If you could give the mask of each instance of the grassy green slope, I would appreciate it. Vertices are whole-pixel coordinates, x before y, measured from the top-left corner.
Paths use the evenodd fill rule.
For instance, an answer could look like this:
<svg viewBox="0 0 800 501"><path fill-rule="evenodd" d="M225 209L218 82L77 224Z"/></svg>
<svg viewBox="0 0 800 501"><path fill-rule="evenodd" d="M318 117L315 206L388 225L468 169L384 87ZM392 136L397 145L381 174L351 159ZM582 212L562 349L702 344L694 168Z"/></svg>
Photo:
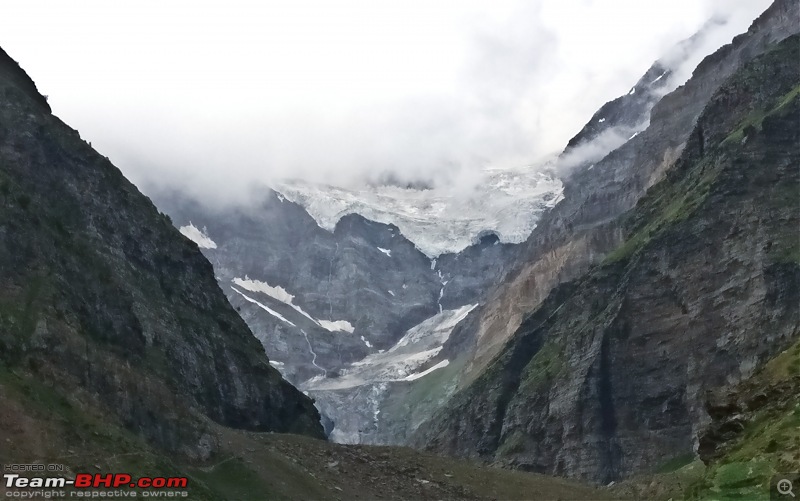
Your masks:
<svg viewBox="0 0 800 501"><path fill-rule="evenodd" d="M727 422L742 427L735 436L719 445L719 457L712 461L704 475L691 485L687 492L688 499L751 500L770 499L769 487L771 478L782 473L800 473L800 341L774 359L752 378L738 386L728 398L733 401L738 417L726 416Z"/></svg>

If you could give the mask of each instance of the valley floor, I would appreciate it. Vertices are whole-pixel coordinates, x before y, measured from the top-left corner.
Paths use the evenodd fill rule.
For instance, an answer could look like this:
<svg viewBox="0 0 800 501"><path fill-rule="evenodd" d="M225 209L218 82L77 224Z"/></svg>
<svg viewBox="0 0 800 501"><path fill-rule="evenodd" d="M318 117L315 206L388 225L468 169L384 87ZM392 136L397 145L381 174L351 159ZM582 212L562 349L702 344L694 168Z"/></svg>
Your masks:
<svg viewBox="0 0 800 501"><path fill-rule="evenodd" d="M66 397L27 374L0 367L0 464L64 464L66 478L78 473L130 473L134 476L188 476L189 499L265 500L272 499L564 499L584 500L617 499L612 493L563 479L490 467L467 461L447 458L399 447L341 445L295 435L244 432L209 424L209 433L220 446L210 460L193 462L171 458L147 445L130 432L111 424L107 418L82 396ZM9 494L4 482L0 484L0 496L4 498Z"/></svg>
<svg viewBox="0 0 800 501"><path fill-rule="evenodd" d="M651 474L641 475L607 487L592 487L575 481L498 468L465 460L449 458L401 447L335 444L302 436L232 430L209 422L207 430L209 444L217 444L209 459L190 461L183 455L170 456L150 446L108 417L86 393L76 392L68 396L26 371L0 365L0 464L64 464L66 478L78 473L129 473L134 476L188 476L189 499L218 500L311 499L479 499L578 500L769 499L769 471L796 471L798 459L797 417L800 409L792 399L774 398L755 406L751 401L752 388L783 388L789 382L799 383L797 372L800 342L769 363L758 375L728 397L741 400L743 405L753 410L742 417L747 423L742 434L727 437L714 445L714 460L707 466L693 457L677 458ZM6 498L10 491L1 482L0 497ZM785 447L765 447L769 443L779 443Z"/></svg>

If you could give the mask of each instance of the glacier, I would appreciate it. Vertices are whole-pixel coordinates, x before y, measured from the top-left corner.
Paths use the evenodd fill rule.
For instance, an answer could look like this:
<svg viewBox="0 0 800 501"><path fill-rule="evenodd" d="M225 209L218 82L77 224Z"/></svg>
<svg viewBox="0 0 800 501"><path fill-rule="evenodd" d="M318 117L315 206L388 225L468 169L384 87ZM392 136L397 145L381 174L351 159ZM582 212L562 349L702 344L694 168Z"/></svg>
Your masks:
<svg viewBox="0 0 800 501"><path fill-rule="evenodd" d="M320 184L297 180L277 182L272 188L287 199L302 206L322 228L332 232L340 218L348 214L356 213L368 219L387 224L393 224L423 253L431 259L446 253L457 253L475 243L485 234L494 233L504 243L521 243L530 235L541 215L561 199L563 188L561 181L555 176L548 173L546 164L538 167L490 168L482 169L482 184L469 194L455 194L445 186L422 189L390 185L345 187Z"/></svg>
<svg viewBox="0 0 800 501"><path fill-rule="evenodd" d="M449 364L443 361L420 373L415 372L424 364L438 355L454 328L478 305L474 304L451 310L445 310L427 319L411 329L388 350L373 353L343 369L337 377L331 378L316 376L298 385L301 389L306 391L339 390L382 382L413 381Z"/></svg>

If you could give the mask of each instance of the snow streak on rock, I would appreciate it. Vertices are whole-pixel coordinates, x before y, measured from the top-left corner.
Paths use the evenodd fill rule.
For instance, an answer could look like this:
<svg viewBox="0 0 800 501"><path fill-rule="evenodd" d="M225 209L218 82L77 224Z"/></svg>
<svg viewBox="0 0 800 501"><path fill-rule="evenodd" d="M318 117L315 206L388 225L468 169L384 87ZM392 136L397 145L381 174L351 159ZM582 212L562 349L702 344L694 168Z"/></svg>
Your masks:
<svg viewBox="0 0 800 501"><path fill-rule="evenodd" d="M294 295L290 294L283 288L279 286L272 286L265 282L249 279L247 276L243 279L234 277L233 281L236 285L251 292L258 292L264 294L291 307L299 313L314 323L327 330L333 332L339 331L353 333L355 328L350 322L343 320L331 321L333 320L319 320L313 317L296 304L294 304ZM272 313L277 314L259 303L255 302ZM282 317L279 317L289 323L292 323ZM248 298L251 302L255 301Z"/></svg>
<svg viewBox="0 0 800 501"><path fill-rule="evenodd" d="M182 234L194 242L201 248L210 249L216 249L217 245L206 233L205 228L202 232L190 222L189 225L180 227L179 230Z"/></svg>
<svg viewBox="0 0 800 501"><path fill-rule="evenodd" d="M246 300L258 306L270 314L288 324L296 328L296 325L277 312L256 300L246 295L234 287L230 288L239 294Z"/></svg>
<svg viewBox="0 0 800 501"><path fill-rule="evenodd" d="M449 360L443 360L431 367L419 373L413 374L402 379L405 381L413 381L420 378L425 376L438 369L446 367L449 365Z"/></svg>

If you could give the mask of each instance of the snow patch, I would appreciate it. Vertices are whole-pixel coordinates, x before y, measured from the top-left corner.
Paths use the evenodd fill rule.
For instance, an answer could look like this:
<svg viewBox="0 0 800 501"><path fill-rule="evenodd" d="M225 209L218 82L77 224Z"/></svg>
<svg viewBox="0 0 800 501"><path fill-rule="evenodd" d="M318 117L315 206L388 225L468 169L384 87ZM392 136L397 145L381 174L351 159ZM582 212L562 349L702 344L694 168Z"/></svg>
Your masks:
<svg viewBox="0 0 800 501"><path fill-rule="evenodd" d="M632 95L635 94L636 90L636 89L637 88L633 87L628 94L628 95Z"/></svg>
<svg viewBox="0 0 800 501"><path fill-rule="evenodd" d="M389 292L387 293L394 297L395 295L396 294L392 291L390 290L386 291Z"/></svg>
<svg viewBox="0 0 800 501"><path fill-rule="evenodd" d="M190 222L189 224L179 228L180 233L181 233L199 246L197 247L208 249L216 249L217 245L207 234L207 229L204 227L202 231L196 227Z"/></svg>
<svg viewBox="0 0 800 501"><path fill-rule="evenodd" d="M238 278L233 278L233 283L251 292L258 292L263 293L274 299L284 303L296 310L299 313L315 323L319 324L317 320L315 319L301 308L293 303L295 296L287 292L283 287L277 286L274 287L265 282L257 280L251 280L246 275L244 279Z"/></svg>
<svg viewBox="0 0 800 501"><path fill-rule="evenodd" d="M412 374L404 378L403 377L403 381L413 381L417 379L421 378L429 374L438 369L446 367L449 365L449 360L445 359L436 364L423 372Z"/></svg>
<svg viewBox="0 0 800 501"><path fill-rule="evenodd" d="M338 331L342 331L350 333L354 333L354 326L347 321L343 320L333 321L321 320L317 320L317 323L322 327L329 331L333 332Z"/></svg>
<svg viewBox="0 0 800 501"><path fill-rule="evenodd" d="M606 120L606 118L601 118L597 121L600 123L604 123Z"/></svg>
<svg viewBox="0 0 800 501"><path fill-rule="evenodd" d="M650 83L651 85L654 84L660 80L666 75L668 71L664 71L663 73L651 82Z"/></svg>
<svg viewBox="0 0 800 501"><path fill-rule="evenodd" d="M279 313L271 309L265 305L254 299L246 295L234 287L230 288L239 294L243 297L243 298L252 303L255 304L275 317L292 326L296 328L296 325L284 317Z"/></svg>
<svg viewBox="0 0 800 501"><path fill-rule="evenodd" d="M630 141L631 140L640 134L640 132L635 132L634 134L630 136L628 140Z"/></svg>
<svg viewBox="0 0 800 501"><path fill-rule="evenodd" d="M233 283L246 290L253 292L261 292L277 300L287 304L291 304L295 296L287 292L283 287L278 286L272 287L268 283L257 280L252 280L246 275L244 279L238 278L232 279Z"/></svg>
<svg viewBox="0 0 800 501"><path fill-rule="evenodd" d="M362 341L363 341L368 348L372 348L372 347L371 343L368 340L367 341L363 335L361 336L360 336Z"/></svg>
<svg viewBox="0 0 800 501"><path fill-rule="evenodd" d="M352 333L355 327L347 321L343 320L332 321L316 319L309 314L293 302L295 296L287 292L283 287L277 286L272 286L265 282L249 279L246 275L245 278L234 278L233 283L246 290L253 292L260 292L291 307L299 313L317 325L329 331L333 332L340 331Z"/></svg>
<svg viewBox="0 0 800 501"><path fill-rule="evenodd" d="M377 247L378 250L388 256L391 257L391 250L382 248L381 247Z"/></svg>
<svg viewBox="0 0 800 501"><path fill-rule="evenodd" d="M441 302L442 299L444 294L444 289L448 281L444 281L441 270L437 270L437 274L440 281L442 285L437 301L437 304L439 308L439 313L441 314L443 312L443 308Z"/></svg>

